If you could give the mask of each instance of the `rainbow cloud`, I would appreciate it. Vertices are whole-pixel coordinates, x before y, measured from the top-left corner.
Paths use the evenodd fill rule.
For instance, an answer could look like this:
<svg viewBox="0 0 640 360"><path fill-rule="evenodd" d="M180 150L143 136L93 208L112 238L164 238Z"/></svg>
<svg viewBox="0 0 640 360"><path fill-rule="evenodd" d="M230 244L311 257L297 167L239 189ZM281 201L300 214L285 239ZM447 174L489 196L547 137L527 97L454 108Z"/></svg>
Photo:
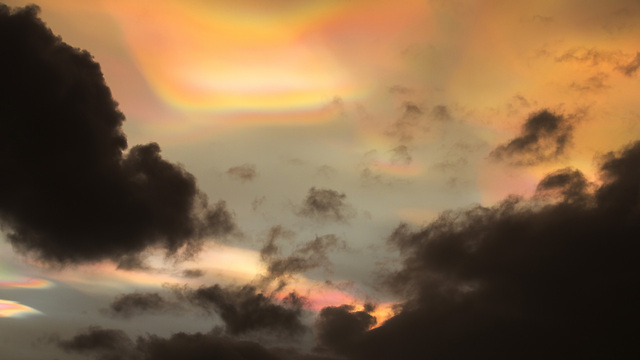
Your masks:
<svg viewBox="0 0 640 360"><path fill-rule="evenodd" d="M5 300L0 299L0 318L4 317L8 317L19 318L30 315L41 314L41 312L32 308L13 301Z"/></svg>

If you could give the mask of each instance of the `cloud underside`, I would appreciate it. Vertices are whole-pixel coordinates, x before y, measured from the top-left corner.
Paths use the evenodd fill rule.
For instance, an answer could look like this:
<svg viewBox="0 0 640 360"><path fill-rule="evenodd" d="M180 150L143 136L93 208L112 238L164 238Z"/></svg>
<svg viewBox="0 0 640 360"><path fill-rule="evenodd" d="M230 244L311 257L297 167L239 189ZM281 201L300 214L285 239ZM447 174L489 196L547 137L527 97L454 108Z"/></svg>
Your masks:
<svg viewBox="0 0 640 360"><path fill-rule="evenodd" d="M171 255L182 249L186 255L197 251L204 237L226 235L236 227L224 202L210 204L205 194L199 191L194 177L179 165L163 160L158 144L137 145L127 151L127 141L122 129L124 118L105 83L99 66L88 52L73 48L54 35L37 16L38 8L33 6L13 11L2 4L0 8L0 38L4 55L0 57L0 164L3 171L0 193L0 220L8 230L8 237L16 249L37 255L43 260L59 263L95 261L105 259L120 260L124 255L136 254L150 247L161 247Z"/></svg>

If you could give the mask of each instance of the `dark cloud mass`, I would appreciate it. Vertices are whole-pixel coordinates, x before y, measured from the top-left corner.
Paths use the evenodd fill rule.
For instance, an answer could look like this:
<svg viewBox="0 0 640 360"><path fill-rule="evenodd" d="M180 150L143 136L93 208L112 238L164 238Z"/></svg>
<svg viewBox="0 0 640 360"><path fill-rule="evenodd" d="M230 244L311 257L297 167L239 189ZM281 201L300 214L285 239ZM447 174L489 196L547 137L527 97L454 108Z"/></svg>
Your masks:
<svg viewBox="0 0 640 360"><path fill-rule="evenodd" d="M320 352L330 352L343 355L349 355L353 349L364 337L365 332L377 323L376 318L369 313L371 311L354 311L354 307L349 305L344 305L336 307L332 306L324 308L320 312L316 321L317 339L318 343L316 350ZM370 306L367 310L374 310Z"/></svg>
<svg viewBox="0 0 640 360"><path fill-rule="evenodd" d="M301 216L317 220L328 220L344 222L355 216L355 210L351 205L346 202L346 194L330 189L317 189L313 187L309 189L307 196L297 214Z"/></svg>
<svg viewBox="0 0 640 360"><path fill-rule="evenodd" d="M177 303L172 303L166 300L158 293L131 293L129 294L123 294L115 298L109 307L108 314L114 317L118 317L129 318L135 315L146 313L159 313L178 308Z"/></svg>
<svg viewBox="0 0 640 360"><path fill-rule="evenodd" d="M207 287L203 287L193 290L189 289L181 290L181 296L193 304L206 310L214 312L219 315L226 325L226 333L236 335L259 331L268 331L274 334L295 337L302 335L307 329L302 323L300 319L305 300L294 293L290 294L283 299L283 303L279 304L271 297L259 292L257 288L249 285L238 287L223 287L216 285Z"/></svg>
<svg viewBox="0 0 640 360"><path fill-rule="evenodd" d="M389 240L400 249L404 260L402 269L389 275L386 282L390 288L408 299L399 313L379 327L365 333L361 340L345 344L342 352L350 354L353 359L461 359L478 358L509 359L600 359L604 358L633 359L640 357L640 349L635 328L640 318L637 306L640 297L635 286L640 268L637 258L640 242L640 141L618 153L607 155L601 166L602 184L595 189L578 170L564 169L549 175L540 182L537 191L560 197L554 202L540 202L511 197L491 208L477 206L467 210L446 212L425 228L415 231L404 225L397 228Z"/></svg>
<svg viewBox="0 0 640 360"><path fill-rule="evenodd" d="M244 164L244 165L232 167L228 169L226 173L232 178L238 180L242 182L251 181L256 178L258 174L255 165L251 164Z"/></svg>
<svg viewBox="0 0 640 360"><path fill-rule="evenodd" d="M38 17L38 7L32 6L14 11L0 4L0 80L0 167L4 170L0 182L0 219L15 249L37 255L43 260L60 263L93 261L103 259L117 260L128 254L136 254L149 247L162 247L172 254L185 249L187 254L198 250L202 238L229 233L235 225L223 201L210 206L205 195L198 190L194 177L178 165L167 162L160 155L160 148L156 143L134 146L126 155L127 142L121 128L124 118L105 83L99 66L88 52L73 48L54 35Z"/></svg>
<svg viewBox="0 0 640 360"><path fill-rule="evenodd" d="M522 127L521 134L507 143L499 146L492 151L490 155L493 158L500 161L504 160L514 165L532 165L555 160L559 157L564 154L572 138L573 126L569 120L564 116L555 114L547 110L543 110L531 115Z"/></svg>

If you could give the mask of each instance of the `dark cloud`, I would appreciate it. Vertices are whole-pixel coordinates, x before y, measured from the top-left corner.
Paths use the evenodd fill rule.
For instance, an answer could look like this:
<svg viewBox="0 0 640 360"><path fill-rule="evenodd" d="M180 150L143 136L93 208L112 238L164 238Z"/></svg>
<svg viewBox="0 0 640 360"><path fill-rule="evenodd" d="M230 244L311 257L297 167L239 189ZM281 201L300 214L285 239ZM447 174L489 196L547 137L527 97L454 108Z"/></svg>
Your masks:
<svg viewBox="0 0 640 360"><path fill-rule="evenodd" d="M228 169L226 173L232 178L238 180L242 182L251 181L255 179L258 174L255 165L251 164L244 164L244 165L232 167Z"/></svg>
<svg viewBox="0 0 640 360"><path fill-rule="evenodd" d="M236 340L214 333L196 333L190 334L181 332L174 334L169 338L165 338L154 335L139 336L135 341L130 338L122 330L105 329L93 327L78 334L69 340L59 341L59 345L64 351L93 355L99 360L174 360L178 359L191 360L203 360L207 359L226 360L276 360L281 358L273 354L269 350L254 342Z"/></svg>
<svg viewBox="0 0 640 360"><path fill-rule="evenodd" d="M276 237L270 236L261 251L262 260L267 264L268 278L279 278L300 273L323 266L327 269L331 264L327 254L329 251L346 248L346 244L333 234L329 234L322 236L316 236L314 240L310 241L299 246L288 256L277 256L278 250L275 240Z"/></svg>
<svg viewBox="0 0 640 360"><path fill-rule="evenodd" d="M529 116L522 128L520 135L507 143L499 146L492 151L490 156L497 160L505 160L514 165L533 165L554 160L564 154L572 138L573 126L566 116L555 114L547 110L543 110Z"/></svg>
<svg viewBox="0 0 640 360"><path fill-rule="evenodd" d="M634 75L640 67L640 52L638 52L635 57L629 63L622 65L618 66L617 69L627 76L630 77Z"/></svg>
<svg viewBox="0 0 640 360"><path fill-rule="evenodd" d="M355 216L355 210L351 205L346 202L346 195L337 191L329 189L317 189L314 187L310 188L306 197L297 213L300 216L306 217L318 220L327 220L344 222Z"/></svg>
<svg viewBox="0 0 640 360"><path fill-rule="evenodd" d="M538 197L528 200L511 197L492 207L477 206L466 210L446 212L426 227L415 231L406 225L398 226L389 241L399 248L403 259L402 268L386 277L386 284L398 294L406 298L398 314L380 326L365 333L359 341L345 343L341 352L351 354L352 359L459 359L480 358L513 359L569 358L596 359L604 358L633 359L640 355L635 328L640 316L636 306L640 299L635 285L640 268L637 258L640 246L640 141L618 153L607 154L601 162L601 186L591 185L579 171L564 169L550 174L539 183L538 192L547 192L546 196L557 196L556 201L539 203Z"/></svg>
<svg viewBox="0 0 640 360"><path fill-rule="evenodd" d="M217 284L213 286L178 290L182 298L187 299L190 303L208 311L217 313L225 324L227 334L237 335L260 331L267 331L271 334L295 337L303 335L307 330L301 321L302 310L306 303L304 298L292 292L283 299L281 304L276 303L275 299L258 291L256 287L248 285L237 287L233 286L223 287Z"/></svg>
<svg viewBox="0 0 640 360"><path fill-rule="evenodd" d="M364 338L365 332L377 323L376 318L369 313L374 310L372 306L368 306L362 311L354 311L354 307L349 305L343 305L337 307L331 306L323 308L319 314L315 324L317 340L318 344L315 350L319 352L329 352L344 355L350 355L355 346L359 345Z"/></svg>
<svg viewBox="0 0 640 360"><path fill-rule="evenodd" d="M186 269L182 271L182 276L188 278L197 278L201 277L205 275L205 271L204 271L200 269Z"/></svg>
<svg viewBox="0 0 640 360"><path fill-rule="evenodd" d="M99 66L88 52L73 48L54 35L38 17L38 8L34 6L14 10L0 4L0 41L2 48L0 59L0 165L3 170L0 182L0 218L15 249L36 255L43 260L58 263L85 262L106 259L120 260L126 254L136 254L149 247L162 247L171 255L183 249L186 256L198 250L204 237L228 234L236 227L223 201L211 206L205 195L198 190L195 179L179 165L167 162L160 155L160 148L156 143L134 146L126 155L127 142L121 128L124 118L105 83Z"/></svg>
<svg viewBox="0 0 640 360"><path fill-rule="evenodd" d="M179 305L168 301L159 294L157 293L132 293L128 294L123 294L116 297L109 307L107 314L113 317L129 318L144 313L159 313L177 309Z"/></svg>
<svg viewBox="0 0 640 360"><path fill-rule="evenodd" d="M279 246L277 244L278 239L284 238L287 239L291 239L295 234L294 232L280 225L276 225L278 226L271 227L268 234L264 244L260 251L261 259L265 261L279 254L280 250Z"/></svg>
<svg viewBox="0 0 640 360"><path fill-rule="evenodd" d="M622 53L602 50L594 48L577 47L568 50L554 59L558 62L572 62L585 63L595 67L603 63L616 64L622 55Z"/></svg>

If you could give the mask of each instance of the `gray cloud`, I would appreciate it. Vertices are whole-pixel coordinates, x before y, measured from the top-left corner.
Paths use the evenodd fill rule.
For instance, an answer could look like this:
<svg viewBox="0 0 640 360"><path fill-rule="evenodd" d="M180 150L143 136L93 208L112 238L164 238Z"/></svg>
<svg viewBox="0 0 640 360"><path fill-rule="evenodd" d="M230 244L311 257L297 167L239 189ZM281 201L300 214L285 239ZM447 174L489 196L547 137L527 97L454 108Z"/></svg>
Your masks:
<svg viewBox="0 0 640 360"><path fill-rule="evenodd" d="M626 64L618 66L617 69L627 76L630 77L634 75L640 67L640 52L638 52L635 57L631 61Z"/></svg>

